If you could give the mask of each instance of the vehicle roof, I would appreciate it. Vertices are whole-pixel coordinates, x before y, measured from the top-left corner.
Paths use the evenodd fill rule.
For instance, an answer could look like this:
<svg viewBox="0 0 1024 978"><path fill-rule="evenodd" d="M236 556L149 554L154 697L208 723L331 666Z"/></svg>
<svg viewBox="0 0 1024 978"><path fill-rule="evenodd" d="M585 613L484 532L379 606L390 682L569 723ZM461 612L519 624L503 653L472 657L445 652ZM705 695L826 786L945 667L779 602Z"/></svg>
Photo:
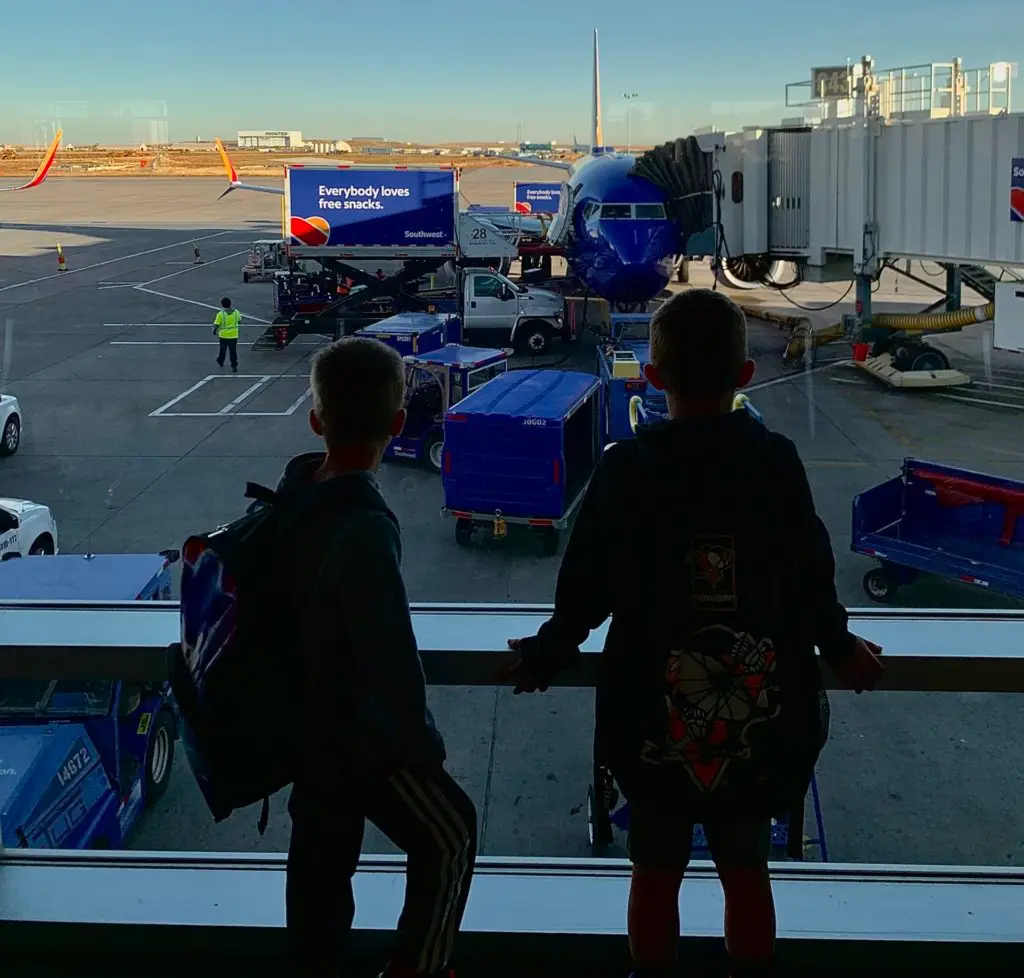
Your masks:
<svg viewBox="0 0 1024 978"><path fill-rule="evenodd" d="M442 348L426 353L406 357L406 361L418 364L431 364L470 368L482 365L492 361L507 359L507 354L505 350L496 348L481 348L451 344Z"/></svg>
<svg viewBox="0 0 1024 978"><path fill-rule="evenodd" d="M574 371L543 369L529 370L512 370L498 376L479 388L452 408L448 413L559 420L600 384L599 380L595 375Z"/></svg>
<svg viewBox="0 0 1024 978"><path fill-rule="evenodd" d="M365 336L372 336L382 334L410 334L424 332L446 322L451 316L444 314L417 312L404 312L365 327L357 331L356 335Z"/></svg>
<svg viewBox="0 0 1024 978"><path fill-rule="evenodd" d="M147 554L65 555L28 557L0 562L0 599L13 600L134 600L163 569L166 562L164 556Z"/></svg>

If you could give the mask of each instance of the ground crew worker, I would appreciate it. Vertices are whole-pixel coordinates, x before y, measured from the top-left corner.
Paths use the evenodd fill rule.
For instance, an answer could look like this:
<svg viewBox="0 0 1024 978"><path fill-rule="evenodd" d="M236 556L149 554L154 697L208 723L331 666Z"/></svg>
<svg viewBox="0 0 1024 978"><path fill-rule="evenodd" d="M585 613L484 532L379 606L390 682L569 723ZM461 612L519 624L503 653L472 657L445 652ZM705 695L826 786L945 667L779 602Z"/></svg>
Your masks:
<svg viewBox="0 0 1024 978"><path fill-rule="evenodd" d="M241 314L233 308L230 298L224 297L221 301L222 310L218 312L215 318L213 329L219 339L219 350L217 358L218 365L224 367L225 354L229 354L232 373L237 373L238 366L237 353L237 346Z"/></svg>

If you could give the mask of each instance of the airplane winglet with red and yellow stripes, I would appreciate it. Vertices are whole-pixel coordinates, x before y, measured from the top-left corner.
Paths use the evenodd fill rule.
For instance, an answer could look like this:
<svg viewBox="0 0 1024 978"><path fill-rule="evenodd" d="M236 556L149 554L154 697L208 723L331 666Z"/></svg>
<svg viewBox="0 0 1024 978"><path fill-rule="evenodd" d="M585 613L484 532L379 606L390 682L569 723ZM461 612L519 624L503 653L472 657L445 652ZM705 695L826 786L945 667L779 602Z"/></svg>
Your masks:
<svg viewBox="0 0 1024 978"><path fill-rule="evenodd" d="M44 181L54 162L62 136L62 130L58 130L52 142L46 152L35 174L30 181L20 186L6 187L0 187L0 192L25 190L33 188L39 185Z"/></svg>
<svg viewBox="0 0 1024 978"><path fill-rule="evenodd" d="M220 199L236 189L267 193L284 196L284 188L274 188L248 184L241 182L237 172L219 138L215 138L215 143L230 183L229 187L220 195Z"/></svg>

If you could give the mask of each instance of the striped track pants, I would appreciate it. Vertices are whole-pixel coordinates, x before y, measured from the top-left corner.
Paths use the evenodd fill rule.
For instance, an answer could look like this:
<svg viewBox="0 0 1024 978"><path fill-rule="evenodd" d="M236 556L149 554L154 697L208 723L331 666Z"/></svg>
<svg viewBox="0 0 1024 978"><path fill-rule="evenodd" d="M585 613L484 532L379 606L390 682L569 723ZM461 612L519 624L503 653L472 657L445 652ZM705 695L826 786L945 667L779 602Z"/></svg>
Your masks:
<svg viewBox="0 0 1024 978"><path fill-rule="evenodd" d="M476 811L471 799L441 767L430 771L401 769L389 778L338 785L338 794L295 786L289 806L293 824L287 867L286 904L289 951L295 974L301 978L327 978L338 974L346 938L351 930L355 908L351 881L357 866L367 819L408 855L406 893L392 961L396 972L436 975L446 971L465 908L476 856L477 836Z"/></svg>

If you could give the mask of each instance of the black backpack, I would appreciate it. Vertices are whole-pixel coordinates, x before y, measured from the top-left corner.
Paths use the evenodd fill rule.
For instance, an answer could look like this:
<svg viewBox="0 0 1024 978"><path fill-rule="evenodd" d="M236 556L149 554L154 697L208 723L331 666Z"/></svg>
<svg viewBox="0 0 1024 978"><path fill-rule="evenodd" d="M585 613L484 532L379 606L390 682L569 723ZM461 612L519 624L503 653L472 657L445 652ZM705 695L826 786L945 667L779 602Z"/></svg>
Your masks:
<svg viewBox="0 0 1024 978"><path fill-rule="evenodd" d="M220 822L237 809L262 801L258 830L262 836L269 818L269 796L293 782L297 763L300 693L298 672L289 660L294 632L289 556L294 550L294 518L289 504L296 489L283 494L249 482L244 495L254 501L244 517L213 531L190 536L182 547L181 640L170 647L169 677L182 719L181 735L186 757L215 821Z"/></svg>
<svg viewBox="0 0 1024 978"><path fill-rule="evenodd" d="M663 519L658 547L659 559L644 573L650 616L657 721L650 728L643 755L690 805L708 812L754 806L780 812L803 796L827 732L825 709L815 692L805 697L807 664L794 638L784 608L790 607L790 560L787 556L784 502L779 502L771 438L766 430L751 455L721 469L699 471L679 482L648 471L648 503Z"/></svg>

